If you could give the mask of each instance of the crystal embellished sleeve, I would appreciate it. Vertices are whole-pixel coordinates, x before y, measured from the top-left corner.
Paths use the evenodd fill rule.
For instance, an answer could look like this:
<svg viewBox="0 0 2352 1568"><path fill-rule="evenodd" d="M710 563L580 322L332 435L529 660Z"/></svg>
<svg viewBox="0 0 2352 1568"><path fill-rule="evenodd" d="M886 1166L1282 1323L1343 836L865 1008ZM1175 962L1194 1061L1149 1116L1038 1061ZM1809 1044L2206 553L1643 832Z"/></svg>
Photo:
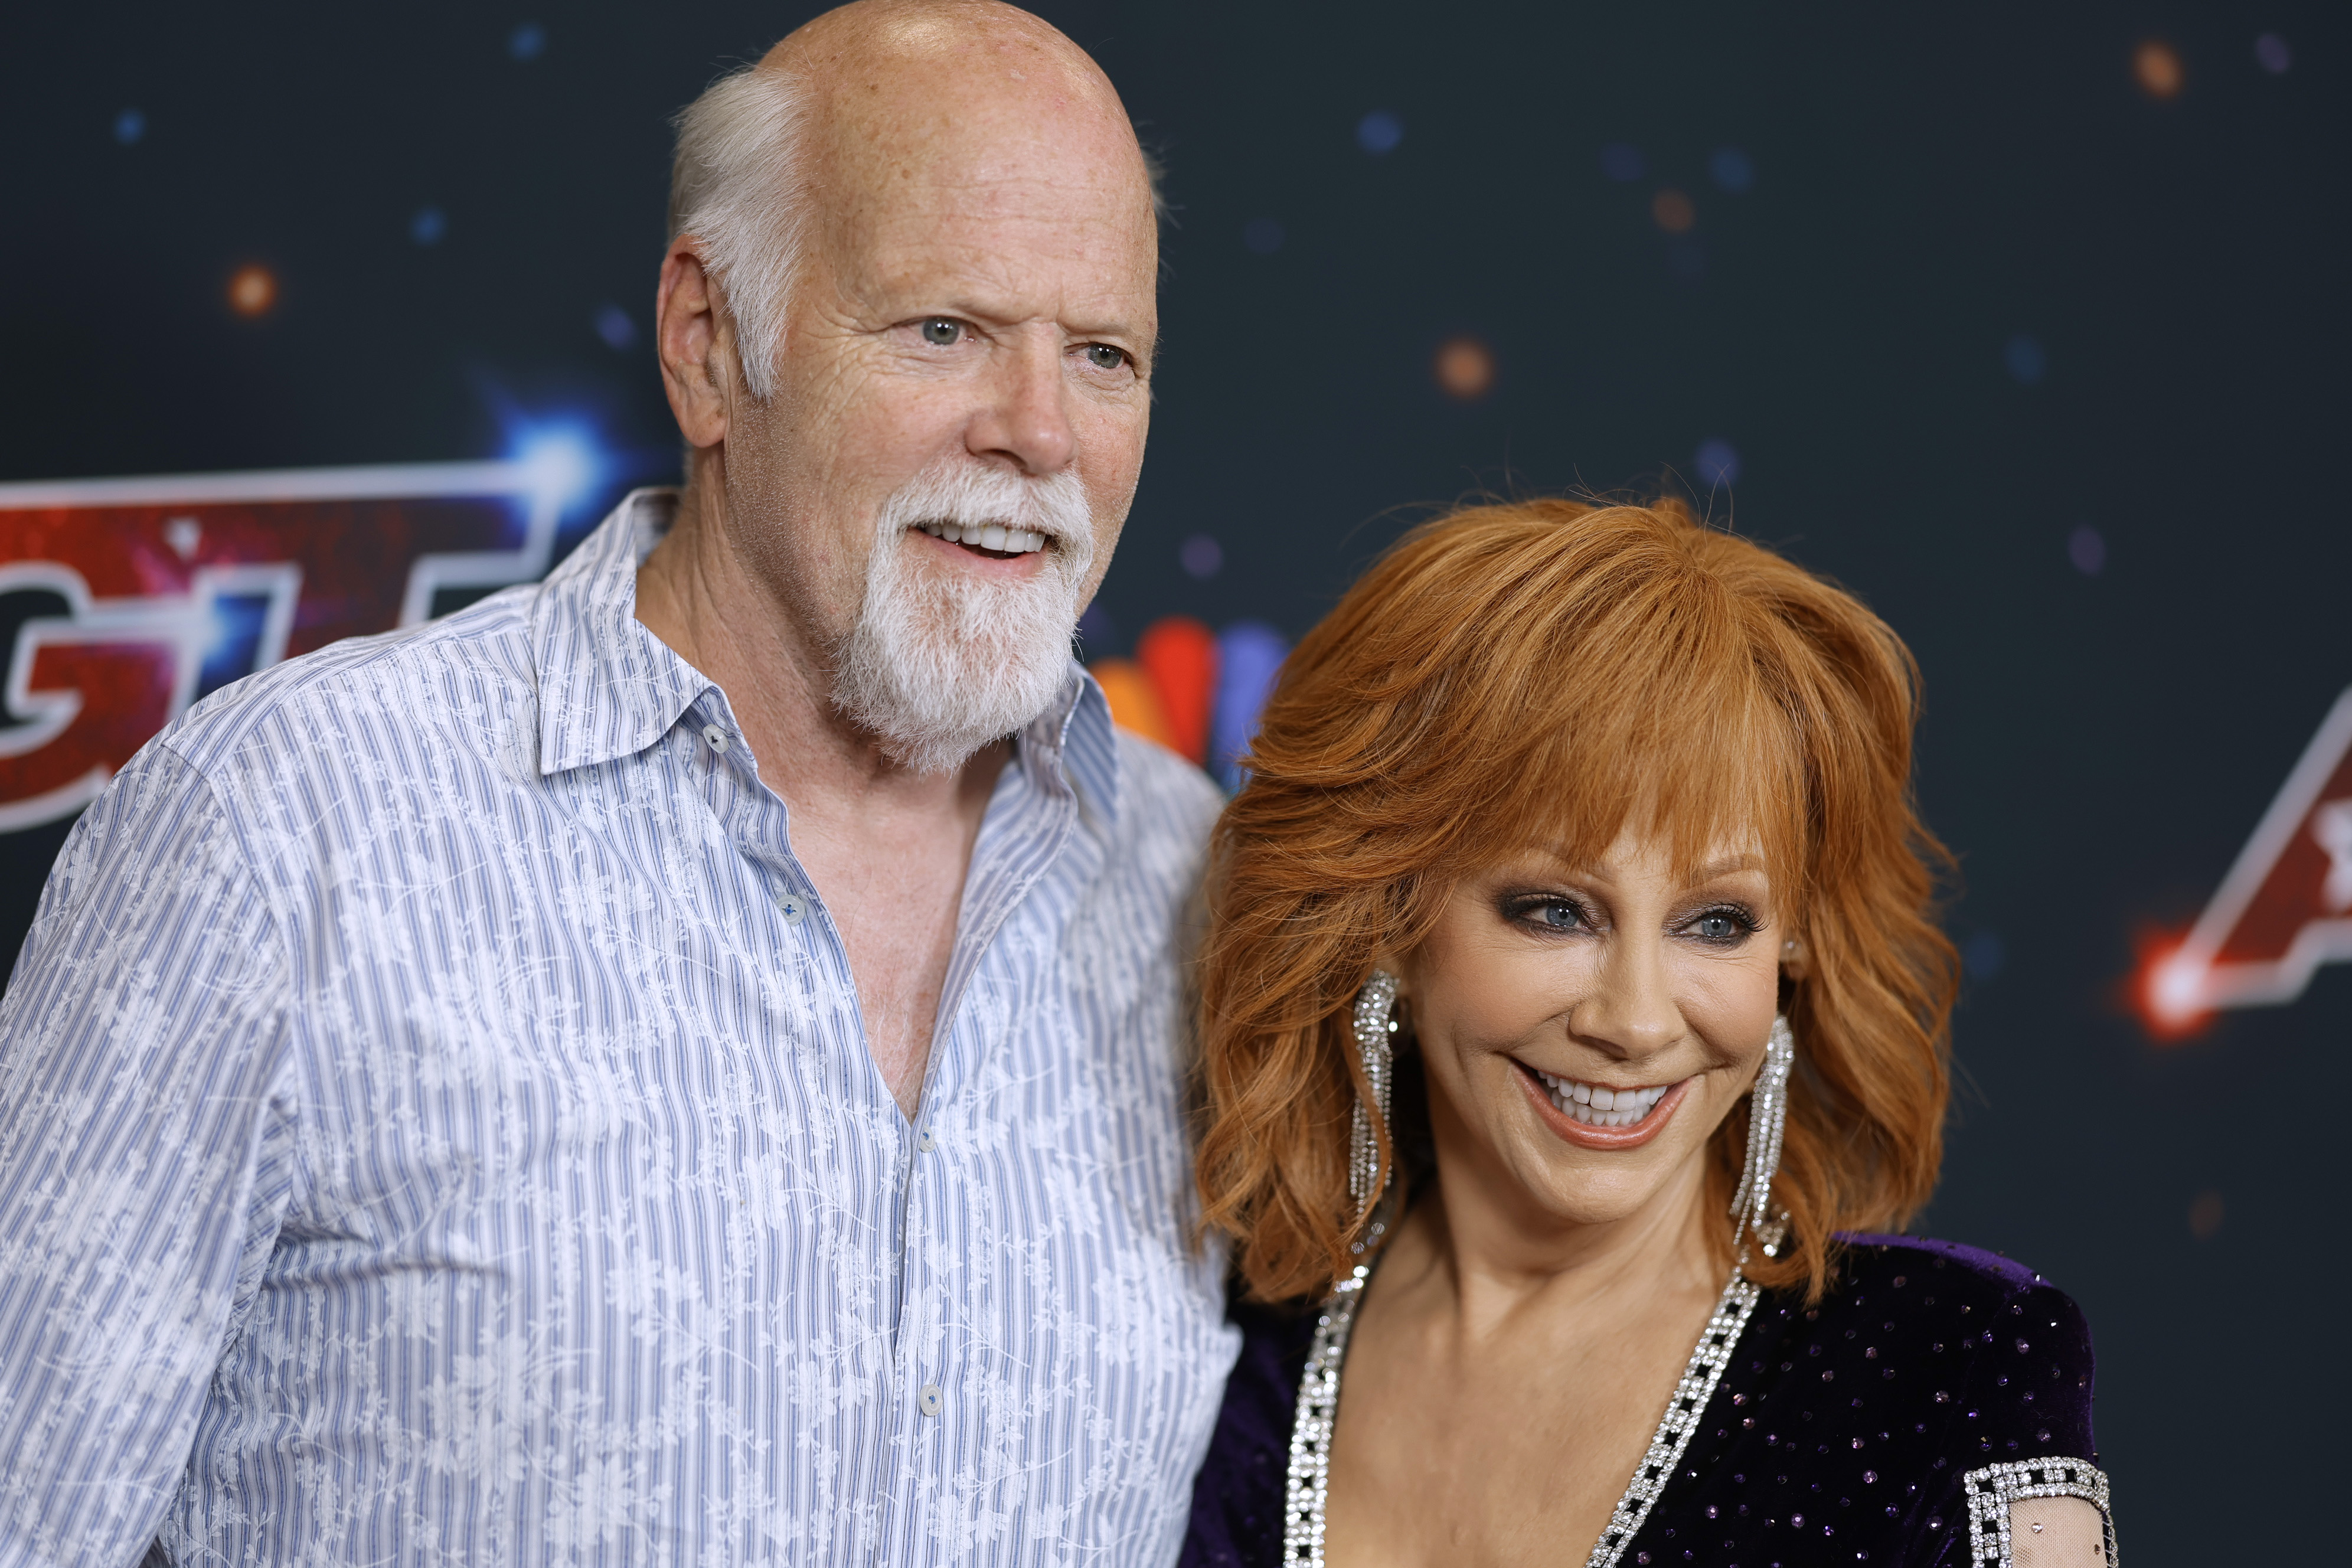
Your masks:
<svg viewBox="0 0 2352 1568"><path fill-rule="evenodd" d="M2116 1564L2116 1534L2107 1479L2098 1468L2092 1418L2094 1361L2088 1325L2072 1299L2039 1279L1996 1310L1990 1324L1973 1331L1974 1366L1964 1394L1966 1426L1953 1468L1959 1470L1959 1507L1969 1521L1966 1563L1973 1568L2012 1568L2011 1504L2034 1498L2072 1497L2089 1502L2101 1512L2106 1563Z"/></svg>

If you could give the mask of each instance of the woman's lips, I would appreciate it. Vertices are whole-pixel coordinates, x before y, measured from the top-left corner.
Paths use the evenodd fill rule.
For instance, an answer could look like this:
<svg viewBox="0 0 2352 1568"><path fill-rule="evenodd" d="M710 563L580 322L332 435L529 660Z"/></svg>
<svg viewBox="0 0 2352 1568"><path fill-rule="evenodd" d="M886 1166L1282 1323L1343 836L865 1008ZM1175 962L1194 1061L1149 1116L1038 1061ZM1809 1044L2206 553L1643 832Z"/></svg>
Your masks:
<svg viewBox="0 0 2352 1568"><path fill-rule="evenodd" d="M1688 1078L1667 1088L1638 1122L1618 1127L1604 1127L1579 1121L1556 1106L1542 1079L1534 1070L1515 1060L1525 1092L1548 1127L1564 1141L1582 1147L1608 1151L1622 1151L1640 1147L1657 1136L1675 1114L1693 1081Z"/></svg>

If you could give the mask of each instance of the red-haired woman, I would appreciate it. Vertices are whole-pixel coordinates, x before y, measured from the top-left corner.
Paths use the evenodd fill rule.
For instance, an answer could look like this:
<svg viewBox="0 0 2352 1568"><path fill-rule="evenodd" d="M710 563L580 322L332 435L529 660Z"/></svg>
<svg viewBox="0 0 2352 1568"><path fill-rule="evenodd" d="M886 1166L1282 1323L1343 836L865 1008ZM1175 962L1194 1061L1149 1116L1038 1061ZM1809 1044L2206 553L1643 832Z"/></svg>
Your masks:
<svg viewBox="0 0 2352 1568"><path fill-rule="evenodd" d="M1928 1196L1939 1163L1954 954L1932 919L1937 846L1915 815L1908 788L1916 668L1894 633L1844 592L1671 504L1594 507L1558 500L1472 509L1418 530L1388 553L1289 658L1217 839L1202 975L1207 1110L1198 1175L1207 1225L1230 1238L1246 1339L1196 1493L1186 1564L2002 1564L2112 1563L2105 1478L2094 1467L2089 1335L2074 1303L2031 1271L1975 1249L1891 1235Z"/></svg>

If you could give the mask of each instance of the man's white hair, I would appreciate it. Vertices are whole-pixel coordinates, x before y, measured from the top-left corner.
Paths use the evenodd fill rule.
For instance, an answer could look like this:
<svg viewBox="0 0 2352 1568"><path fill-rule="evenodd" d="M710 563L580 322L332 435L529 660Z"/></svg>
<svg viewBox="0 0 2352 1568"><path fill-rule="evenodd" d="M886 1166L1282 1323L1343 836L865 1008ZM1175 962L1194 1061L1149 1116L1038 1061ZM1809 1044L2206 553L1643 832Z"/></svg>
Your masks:
<svg viewBox="0 0 2352 1568"><path fill-rule="evenodd" d="M812 85L801 72L748 65L719 79L677 115L669 214L670 238L690 234L699 241L703 268L719 282L736 327L738 354L748 392L763 405L773 394L775 358L782 334L789 292L806 237L808 163L805 137L812 109Z"/></svg>
<svg viewBox="0 0 2352 1568"><path fill-rule="evenodd" d="M810 173L806 136L813 113L814 84L805 69L747 65L718 79L674 119L677 137L669 208L670 238L691 235L699 241L703 268L718 281L735 324L738 354L748 392L762 405L772 398L789 295L807 238ZM1163 222L1167 217L1159 163L1145 152L1143 161L1154 214Z"/></svg>

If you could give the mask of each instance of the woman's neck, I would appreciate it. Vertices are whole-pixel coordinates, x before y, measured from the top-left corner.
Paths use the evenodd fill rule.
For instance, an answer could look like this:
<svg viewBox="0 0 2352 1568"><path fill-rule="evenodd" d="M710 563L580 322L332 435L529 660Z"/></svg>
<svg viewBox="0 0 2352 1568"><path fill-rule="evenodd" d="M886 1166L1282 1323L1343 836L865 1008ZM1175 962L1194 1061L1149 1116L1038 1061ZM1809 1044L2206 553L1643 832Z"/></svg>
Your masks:
<svg viewBox="0 0 2352 1568"><path fill-rule="evenodd" d="M1547 1210L1512 1174L1438 1131L1438 1178L1433 1190L1409 1213L1382 1265L1384 1290L1449 1296L1465 1328L1475 1333L1528 1311L1584 1310L1603 1305L1615 1313L1669 1300L1714 1299L1729 1274L1718 1226L1706 1210L1704 1168L1696 1161L1636 1211L1606 1221L1582 1222Z"/></svg>

